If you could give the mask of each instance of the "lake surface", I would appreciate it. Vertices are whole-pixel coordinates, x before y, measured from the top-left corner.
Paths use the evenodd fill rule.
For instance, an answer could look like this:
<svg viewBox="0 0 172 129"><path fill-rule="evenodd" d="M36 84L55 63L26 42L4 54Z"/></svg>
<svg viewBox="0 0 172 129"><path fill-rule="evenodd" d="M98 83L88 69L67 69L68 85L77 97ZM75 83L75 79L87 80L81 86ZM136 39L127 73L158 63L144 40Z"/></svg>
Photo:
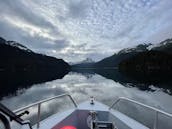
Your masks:
<svg viewBox="0 0 172 129"><path fill-rule="evenodd" d="M104 74L100 75L96 73L92 72L84 72L86 71L78 73L76 72L70 72L61 79L59 79L39 84L35 84L30 86L30 87L25 88L21 88L16 91L12 94L8 94L8 95L1 98L1 103L2 103L7 106L12 110L19 108L40 100L58 95L67 92L71 94L78 103L85 101L83 100L88 100L90 96L94 96L96 100L100 101L108 105L111 105L116 98L123 96L121 97L126 97L139 101L148 105L153 106L168 112L172 114L172 98L171 94L170 89L165 89L157 87L154 85L144 84L142 83L140 84L133 81L133 83L130 81L126 79L120 77L119 73L112 72L117 76L110 76L110 72L104 72L104 73L108 74L104 76ZM111 79L107 79L111 77L113 77ZM115 71L113 70L108 70L111 71Z"/></svg>

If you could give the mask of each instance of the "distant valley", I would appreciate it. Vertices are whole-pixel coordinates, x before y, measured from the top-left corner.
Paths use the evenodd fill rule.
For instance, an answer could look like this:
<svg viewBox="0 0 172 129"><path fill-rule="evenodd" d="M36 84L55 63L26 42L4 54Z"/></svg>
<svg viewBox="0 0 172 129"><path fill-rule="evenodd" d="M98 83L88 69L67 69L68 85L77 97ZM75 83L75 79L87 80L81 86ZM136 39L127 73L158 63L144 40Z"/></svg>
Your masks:
<svg viewBox="0 0 172 129"><path fill-rule="evenodd" d="M109 57L105 58L100 61L96 62L92 59L88 58L80 62L73 64L69 64L62 59L57 59L57 58L44 55L36 53L21 44L14 41L8 41L0 37L0 83L3 90L0 91L1 96L7 91L12 92L25 86L25 87L34 84L63 78L67 73L71 71L73 72L93 74L97 73L107 78L124 83L132 82L139 83L153 84L164 83L168 83L172 74L172 39L168 39L158 44L141 44L131 48L122 49L122 50ZM113 76L113 72L115 73Z"/></svg>
<svg viewBox="0 0 172 129"><path fill-rule="evenodd" d="M120 68L118 67L123 68L122 66L124 66L124 62L128 61L133 60L133 58L137 56L142 55L142 58L141 56L137 58L140 58L140 60L147 61L143 59L143 55L144 56L146 57L147 55L152 56L157 56L153 58L155 59L153 60L159 60L164 56L168 57L166 58L165 58L169 64L166 65L171 65L172 45L172 39L168 39L164 41L158 44L141 44L131 48L127 48L123 49L117 53L109 57L103 59L97 62L84 62L73 65L72 64L72 68ZM156 55L162 55L162 57L158 56ZM125 70L127 67L127 65L125 65ZM172 70L171 66L169 69L170 70ZM137 62L134 63L137 64ZM147 58L149 58L148 56Z"/></svg>

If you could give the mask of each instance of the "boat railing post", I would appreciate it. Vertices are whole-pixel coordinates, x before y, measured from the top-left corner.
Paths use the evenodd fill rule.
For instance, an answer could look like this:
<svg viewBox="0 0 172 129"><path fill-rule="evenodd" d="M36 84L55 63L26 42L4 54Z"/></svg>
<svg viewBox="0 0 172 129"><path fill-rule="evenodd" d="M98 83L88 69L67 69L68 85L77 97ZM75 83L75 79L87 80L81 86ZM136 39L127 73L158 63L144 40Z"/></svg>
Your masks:
<svg viewBox="0 0 172 129"><path fill-rule="evenodd" d="M155 112L154 125L154 129L157 129L158 119L158 111L155 111Z"/></svg>
<svg viewBox="0 0 172 129"><path fill-rule="evenodd" d="M76 103L70 94L68 94L68 96L71 100L73 103L76 108L77 106L77 104Z"/></svg>
<svg viewBox="0 0 172 129"><path fill-rule="evenodd" d="M109 108L109 110L113 108L117 103L118 105L118 102L122 99L120 98L116 100ZM116 108L116 107L115 106L115 108Z"/></svg>
<svg viewBox="0 0 172 129"><path fill-rule="evenodd" d="M37 120L37 128L41 127L40 126L40 115L41 107L41 103L38 103L38 107Z"/></svg>
<svg viewBox="0 0 172 129"><path fill-rule="evenodd" d="M40 127L41 113L41 104L42 104L49 101L59 98L67 96L65 97L69 97L69 98L72 102L74 104L75 108L77 108L77 104L70 94L63 94L61 95L55 96L50 98L39 101L31 104L27 106L26 106L14 111L13 112L17 114L18 113L29 108L36 106L37 110L37 115L36 113L37 117L35 127L36 125L38 129Z"/></svg>

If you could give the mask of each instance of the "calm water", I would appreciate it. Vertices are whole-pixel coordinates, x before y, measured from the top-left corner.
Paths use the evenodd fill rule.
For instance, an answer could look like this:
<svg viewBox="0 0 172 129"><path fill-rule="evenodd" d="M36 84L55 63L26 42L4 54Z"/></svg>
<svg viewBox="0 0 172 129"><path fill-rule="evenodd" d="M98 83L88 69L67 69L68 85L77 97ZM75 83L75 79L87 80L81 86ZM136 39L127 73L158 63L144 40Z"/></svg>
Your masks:
<svg viewBox="0 0 172 129"><path fill-rule="evenodd" d="M119 77L119 75L113 77L109 75L111 73L106 72L107 76L104 76L104 74L100 75L95 73L89 72L84 72L78 73L74 72L70 72L61 79L59 79L39 84L32 85L29 87L21 89L21 88L14 93L13 94L9 94L1 99L1 103L2 103L7 106L11 109L14 110L18 108L32 103L40 100L58 95L66 92L70 93L75 100L79 103L89 98L89 96L94 96L97 100L102 102L108 105L111 105L114 100L119 97L124 96L122 97L127 97L158 108L166 111L170 113L172 113L172 97L170 94L170 90L161 88L159 88L153 85L143 84L138 84L134 82L133 83L130 81L126 79ZM107 78L112 78L110 79Z"/></svg>

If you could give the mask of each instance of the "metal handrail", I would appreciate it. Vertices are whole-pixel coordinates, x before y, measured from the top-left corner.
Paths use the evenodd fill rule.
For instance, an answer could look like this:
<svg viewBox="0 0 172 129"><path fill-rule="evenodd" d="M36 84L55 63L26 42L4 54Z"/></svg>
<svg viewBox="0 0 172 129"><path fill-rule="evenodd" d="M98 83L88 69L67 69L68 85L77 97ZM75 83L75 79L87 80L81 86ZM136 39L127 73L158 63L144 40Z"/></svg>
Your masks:
<svg viewBox="0 0 172 129"><path fill-rule="evenodd" d="M60 95L46 99L36 102L27 106L21 108L14 111L12 112L16 113L20 112L34 106L38 106L37 119L37 123L36 121L37 127L38 128L39 128L40 122L40 118L41 104L49 101L52 100L63 97L67 96L67 98L68 96L74 105L76 109L77 108L77 104L76 103L70 94L63 94L61 95Z"/></svg>
<svg viewBox="0 0 172 129"><path fill-rule="evenodd" d="M154 125L154 129L158 129L157 128L158 114L160 113L165 115L166 116L170 117L171 118L172 118L172 114L168 113L158 109L144 104L131 99L123 97L119 97L109 108L110 111L117 103L118 103L122 100L123 100L136 104L141 106L152 110L155 111Z"/></svg>

